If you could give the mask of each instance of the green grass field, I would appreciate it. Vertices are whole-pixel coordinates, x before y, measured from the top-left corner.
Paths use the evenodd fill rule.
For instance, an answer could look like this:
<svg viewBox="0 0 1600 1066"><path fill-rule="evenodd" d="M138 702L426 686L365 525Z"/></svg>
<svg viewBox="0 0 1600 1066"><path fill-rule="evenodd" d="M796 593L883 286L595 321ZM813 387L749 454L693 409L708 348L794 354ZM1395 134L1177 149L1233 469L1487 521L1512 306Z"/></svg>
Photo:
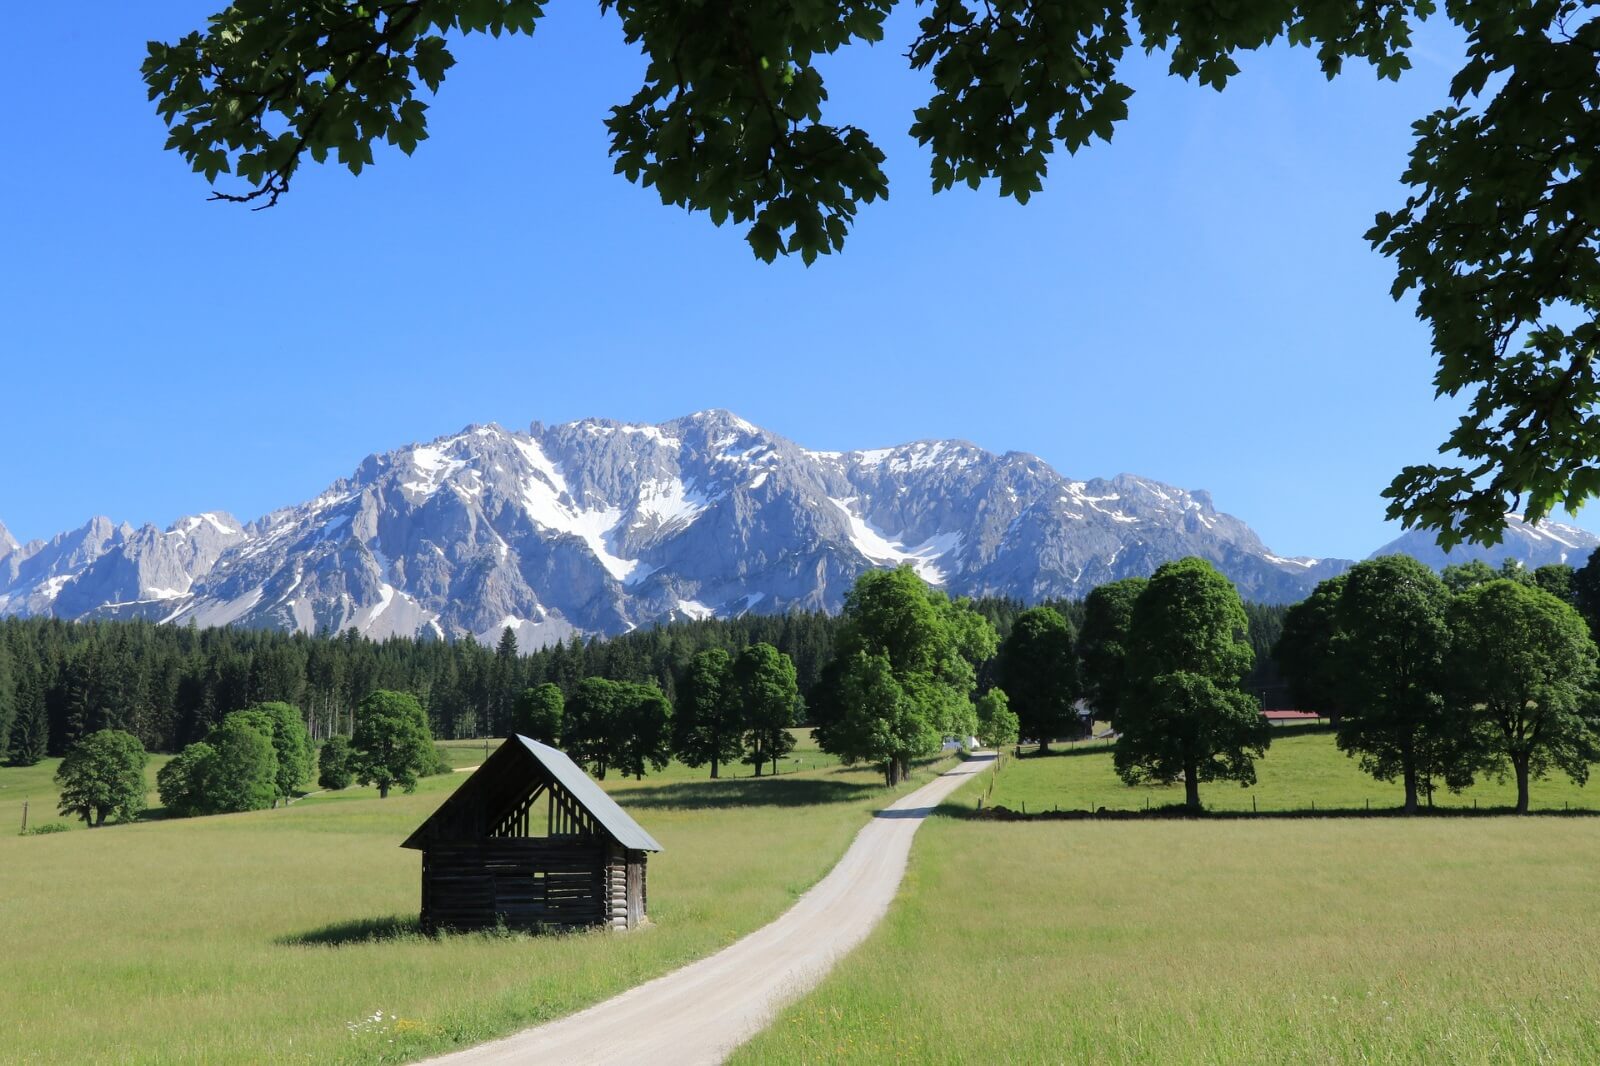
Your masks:
<svg viewBox="0 0 1600 1066"><path fill-rule="evenodd" d="M50 758L30 767L0 767L0 837L21 830L24 802L28 805L27 818L29 827L50 823L63 823L80 830L86 828L83 821L58 813L59 790L53 779L62 759ZM152 754L146 767L147 807L144 818L158 818L164 815L156 789L156 774L171 756Z"/></svg>
<svg viewBox="0 0 1600 1066"><path fill-rule="evenodd" d="M874 770L837 768L807 742L795 756L812 769L760 779L705 780L705 772L676 766L642 781L607 781L607 786L666 847L649 865L652 927L631 935L596 933L543 937L464 935L432 939L415 934L420 860L397 845L466 774L426 778L417 793L378 800L370 789L315 795L282 809L206 818L155 820L97 830L35 837L0 836L0 927L8 931L0 989L0 1060L55 1063L110 1061L136 1063L393 1062L499 1035L538 1021L563 1015L721 947L778 915L830 867L887 794ZM0 783L28 773L36 785L42 770L0 770Z"/></svg>
<svg viewBox="0 0 1600 1066"><path fill-rule="evenodd" d="M1355 819L997 823L937 816L920 832L903 888L883 925L822 984L732 1058L734 1063L1078 1063L1245 1064L1490 1063L1591 1064L1600 1061L1600 818ZM979 789L969 785L957 798L969 804Z"/></svg>
<svg viewBox="0 0 1600 1066"><path fill-rule="evenodd" d="M1265 757L1256 763L1258 782L1248 790L1228 781L1201 785L1201 798L1208 810L1278 812L1316 809L1375 810L1400 807L1404 793L1399 783L1379 782L1362 772L1357 761L1338 750L1331 733L1293 728L1277 731ZM1183 785L1127 787L1116 775L1106 741L1057 746L1058 755L1005 758L987 802L1029 812L1084 809L1134 810L1183 803ZM1600 810L1600 779L1583 788L1573 784L1565 775L1556 774L1531 785L1531 807L1535 810ZM1514 782L1480 778L1475 786L1457 795L1440 787L1433 798L1437 808L1512 808L1516 797Z"/></svg>

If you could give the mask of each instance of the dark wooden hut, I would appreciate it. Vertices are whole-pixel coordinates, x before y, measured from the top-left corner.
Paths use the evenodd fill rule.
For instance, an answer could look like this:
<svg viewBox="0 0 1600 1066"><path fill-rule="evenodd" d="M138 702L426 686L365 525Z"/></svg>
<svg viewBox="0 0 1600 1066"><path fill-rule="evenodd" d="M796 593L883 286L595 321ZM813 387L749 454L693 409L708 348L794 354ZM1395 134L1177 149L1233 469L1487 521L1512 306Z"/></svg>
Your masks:
<svg viewBox="0 0 1600 1066"><path fill-rule="evenodd" d="M646 918L646 855L661 846L563 752L521 735L506 740L401 846L422 851L421 921L424 929L506 927L531 930L597 926L631 930Z"/></svg>

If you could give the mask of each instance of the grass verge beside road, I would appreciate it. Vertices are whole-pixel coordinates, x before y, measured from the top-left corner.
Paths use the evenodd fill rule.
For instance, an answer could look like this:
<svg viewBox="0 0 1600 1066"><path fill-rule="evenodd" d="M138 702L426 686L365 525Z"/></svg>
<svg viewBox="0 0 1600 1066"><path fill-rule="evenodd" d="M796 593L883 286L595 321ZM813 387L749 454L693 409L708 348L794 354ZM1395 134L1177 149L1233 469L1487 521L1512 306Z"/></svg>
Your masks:
<svg viewBox="0 0 1600 1066"><path fill-rule="evenodd" d="M563 1015L715 950L772 919L829 869L867 819L889 796L875 770L829 766L762 779L704 780L704 772L676 766L642 781L607 781L607 788L665 845L649 867L652 928L628 935L597 933L541 937L461 935L433 939L417 935L418 857L397 845L467 774L426 778L415 795L323 794L277 810L205 818L164 820L47 837L0 837L0 927L7 929L7 965L0 968L0 1024L6 1055L28 1062L222 1063L388 1063L477 1042ZM924 770L905 789L927 781Z"/></svg>
<svg viewBox="0 0 1600 1066"><path fill-rule="evenodd" d="M1600 911L1595 905L1600 820L1536 819L1076 822L994 823L936 816L919 834L906 881L885 922L814 993L800 1000L731 1061L739 1066L788 1063L1503 1063L1587 1064L1600 1061Z"/></svg>

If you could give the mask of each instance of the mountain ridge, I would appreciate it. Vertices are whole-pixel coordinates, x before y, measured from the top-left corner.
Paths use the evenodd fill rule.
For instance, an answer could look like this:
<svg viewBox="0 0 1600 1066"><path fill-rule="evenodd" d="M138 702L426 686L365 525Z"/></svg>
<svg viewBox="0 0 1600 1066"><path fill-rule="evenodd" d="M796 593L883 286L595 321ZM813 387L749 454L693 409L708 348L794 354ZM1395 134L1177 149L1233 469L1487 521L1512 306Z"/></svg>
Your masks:
<svg viewBox="0 0 1600 1066"><path fill-rule="evenodd" d="M1211 495L1130 474L1074 481L1029 452L990 452L969 441L930 439L855 451L816 451L715 408L654 425L593 418L517 431L490 422L365 457L353 471L305 502L276 509L246 524L219 510L183 517L164 530L95 520L47 540L19 546L0 525L0 614L48 614L71 619L144 617L161 622L240 625L489 640L510 625L527 647L580 634L610 635L659 621L799 609L837 610L855 577L868 567L907 564L954 595L1009 595L1026 601L1081 595L1104 581L1148 573L1167 560L1195 553L1212 561L1251 599L1277 603L1298 599L1351 561L1274 554L1241 519L1216 509ZM1533 566L1551 551L1586 555L1600 539L1572 527L1517 526L1506 541ZM1424 549L1411 533L1374 552Z"/></svg>

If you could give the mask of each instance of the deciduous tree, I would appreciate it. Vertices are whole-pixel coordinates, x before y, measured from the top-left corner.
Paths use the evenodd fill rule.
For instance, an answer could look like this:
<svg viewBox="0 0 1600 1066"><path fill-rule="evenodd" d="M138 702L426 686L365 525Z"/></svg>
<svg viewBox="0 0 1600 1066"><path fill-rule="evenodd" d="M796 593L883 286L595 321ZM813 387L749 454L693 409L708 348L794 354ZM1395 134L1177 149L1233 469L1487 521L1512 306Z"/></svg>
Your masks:
<svg viewBox="0 0 1600 1066"><path fill-rule="evenodd" d="M978 724L977 738L986 746L998 750L1016 743L1020 735L1020 725L1017 715L1009 709L1007 694L999 688L993 688L980 696L976 702L976 713Z"/></svg>
<svg viewBox="0 0 1600 1066"><path fill-rule="evenodd" d="M354 775L350 765L351 753L349 738L336 734L323 743L318 756L319 771L318 782L320 787L330 790L341 790L349 787L354 782Z"/></svg>
<svg viewBox="0 0 1600 1066"><path fill-rule="evenodd" d="M1393 555L1356 564L1347 574L1336 614L1342 635L1334 668L1342 679L1344 712L1337 727L1338 747L1359 758L1363 769L1382 781L1403 780L1405 812L1416 812L1420 785L1436 773L1457 786L1470 779L1471 769L1461 715L1443 699L1443 671L1449 636L1444 616L1450 596L1442 580L1423 564L1407 556Z"/></svg>
<svg viewBox="0 0 1600 1066"><path fill-rule="evenodd" d="M1282 632L1272 652L1288 681L1295 708L1321 714L1337 722L1340 717L1344 688L1339 666L1339 626L1338 605L1345 586L1345 576L1339 575L1319 583L1308 598L1290 607L1285 617Z"/></svg>
<svg viewBox="0 0 1600 1066"><path fill-rule="evenodd" d="M1452 697L1463 702L1492 759L1510 767L1517 786L1517 813L1528 812L1530 779L1542 778L1551 768L1560 769L1580 785L1587 781L1589 765L1600 758L1600 706L1590 688L1596 676L1596 649L1583 620L1572 607L1543 590L1508 580L1497 580L1455 596L1447 609L1451 638L1449 665Z"/></svg>
<svg viewBox="0 0 1600 1066"><path fill-rule="evenodd" d="M1051 607L1034 607L1019 614L998 652L999 677L1024 734L1038 740L1042 751L1047 751L1051 738L1077 735L1081 730L1074 705L1079 695L1078 665L1071 626L1062 615Z"/></svg>
<svg viewBox="0 0 1600 1066"><path fill-rule="evenodd" d="M1081 660L1084 693L1099 719L1115 724L1126 683L1126 654L1130 636L1134 605L1148 584L1146 578L1129 578L1097 586L1086 598L1084 620L1077 647Z"/></svg>
<svg viewBox="0 0 1600 1066"><path fill-rule="evenodd" d="M565 702L560 688L549 682L536 687L525 689L517 699L515 706L513 727L516 732L549 745L557 744L562 730Z"/></svg>
<svg viewBox="0 0 1600 1066"><path fill-rule="evenodd" d="M145 807L146 786L144 773L148 758L137 738L122 730L104 729L86 736L69 750L54 777L60 788L59 812L63 815L80 817L91 828L104 825L107 820L124 821L134 819Z"/></svg>
<svg viewBox="0 0 1600 1066"><path fill-rule="evenodd" d="M722 648L711 648L696 653L678 677L674 710L674 752L681 761L692 768L710 764L710 778L718 778L721 765L739 757L743 750L744 718L734 683L732 658Z"/></svg>
<svg viewBox="0 0 1600 1066"><path fill-rule="evenodd" d="M208 735L207 742L213 750L213 757L205 761L199 771L199 809L207 813L237 812L262 809L272 806L278 796L278 764L270 733L262 728L260 721L246 714L236 712L225 717L222 723Z"/></svg>
<svg viewBox="0 0 1600 1066"><path fill-rule="evenodd" d="M744 649L733 665L732 677L735 702L743 716L745 760L753 766L758 777L763 763L771 763L772 773L777 774L778 760L794 748L794 737L789 731L798 719L801 706L794 663L770 644L759 642Z"/></svg>
<svg viewBox="0 0 1600 1066"><path fill-rule="evenodd" d="M157 786L161 802L168 812L179 817L186 817L210 813L209 802L206 789L216 758L216 750L208 743L201 741L188 745L157 772Z"/></svg>
<svg viewBox="0 0 1600 1066"><path fill-rule="evenodd" d="M611 763L621 772L641 779L646 769L663 770L671 758L671 704L656 685L622 682L617 685L618 695L611 739Z"/></svg>
<svg viewBox="0 0 1600 1066"><path fill-rule="evenodd" d="M1418 122L1400 208L1379 214L1366 237L1396 263L1395 298L1416 289L1417 312L1431 327L1440 393L1470 396L1469 412L1444 444L1460 464L1407 466L1389 487L1390 516L1437 531L1448 545L1463 536L1495 542L1504 534L1504 514L1522 502L1534 521L1559 503L1574 508L1600 491L1600 419L1593 402L1600 380L1592 355L1600 296L1597 219L1588 195L1592 103L1600 93L1600 22L1587 0L1459 1L1441 6L1467 35L1467 60L1450 84L1450 102ZM1357 59L1389 79L1409 68L1413 25L1441 8L1434 0L1265 0L1225 6L1206 0L1104 0L1042 9L1017 1L935 0L904 57L931 80L931 97L912 114L910 132L927 151L934 189L996 181L1000 194L1024 202L1041 189L1054 153L1110 140L1134 91L1121 72L1130 47L1164 53L1170 73L1220 90L1239 71L1238 54L1282 40L1310 48L1329 78ZM758 258L797 253L807 262L841 248L861 206L888 194L884 154L864 129L826 120L822 58L851 43L880 41L894 0L819 9L771 0L751 0L735 11L674 0L602 0L619 18L623 38L646 54L642 87L606 119L616 170L677 206L740 226ZM384 142L409 155L429 133L421 87L436 93L454 62L449 38L469 33L531 33L543 11L541 0L380 0L362 5L254 0L231 5L174 43L151 42L142 74L173 149L212 184L227 173L239 183L216 196L260 206L278 202L307 156L361 172Z"/></svg>
<svg viewBox="0 0 1600 1066"><path fill-rule="evenodd" d="M416 699L408 693L378 690L362 700L357 710L355 730L351 738L350 768L359 784L378 786L381 798L386 798L391 788L397 786L408 792L415 790L419 776L426 774L433 760L433 742L425 714Z"/></svg>
<svg viewBox="0 0 1600 1066"><path fill-rule="evenodd" d="M619 684L600 677L588 677L578 682L566 704L563 732L563 742L566 753L576 762L587 767L596 778L603 780L614 760L613 741L622 698Z"/></svg>
<svg viewBox="0 0 1600 1066"><path fill-rule="evenodd" d="M993 627L964 601L951 602L944 594L927 586L910 567L863 572L846 598L843 622L835 649L835 659L819 687L822 705L814 709L819 746L849 762L866 761L880 764L891 786L909 771L911 759L936 752L943 735L969 736L976 724L970 696L975 686L974 664L994 656L997 643Z"/></svg>
<svg viewBox="0 0 1600 1066"><path fill-rule="evenodd" d="M242 712L256 722L272 743L277 762L275 781L277 797L287 803L309 778L314 756L314 749L298 708L282 702L268 702L255 705Z"/></svg>
<svg viewBox="0 0 1600 1066"><path fill-rule="evenodd" d="M1255 781L1253 762L1270 744L1270 731L1255 700L1238 687L1254 661L1244 609L1235 587L1209 563L1193 556L1159 567L1135 603L1129 636L1127 689L1118 714L1114 766L1126 783L1184 781L1187 807L1200 810L1199 784L1203 781L1232 780L1247 786Z"/></svg>

